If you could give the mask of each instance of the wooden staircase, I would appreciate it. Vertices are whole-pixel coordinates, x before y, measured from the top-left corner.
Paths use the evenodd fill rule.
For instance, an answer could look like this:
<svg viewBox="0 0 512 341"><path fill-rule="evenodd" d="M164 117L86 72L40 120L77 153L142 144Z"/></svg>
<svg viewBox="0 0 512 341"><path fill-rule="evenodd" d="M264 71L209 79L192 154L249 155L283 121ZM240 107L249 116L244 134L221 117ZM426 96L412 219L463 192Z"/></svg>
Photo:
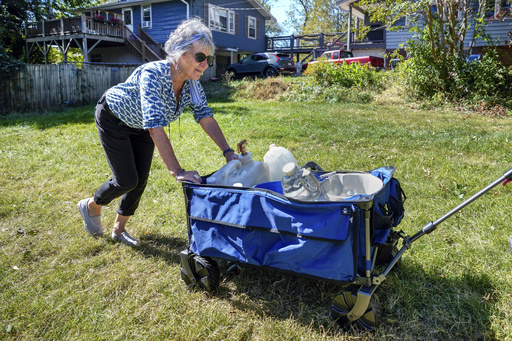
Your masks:
<svg viewBox="0 0 512 341"><path fill-rule="evenodd" d="M138 28L139 36L135 35L134 32L124 25L123 26L123 37L126 45L130 48L141 57L143 63L165 59L166 55L164 50L161 45L155 42L139 25Z"/></svg>

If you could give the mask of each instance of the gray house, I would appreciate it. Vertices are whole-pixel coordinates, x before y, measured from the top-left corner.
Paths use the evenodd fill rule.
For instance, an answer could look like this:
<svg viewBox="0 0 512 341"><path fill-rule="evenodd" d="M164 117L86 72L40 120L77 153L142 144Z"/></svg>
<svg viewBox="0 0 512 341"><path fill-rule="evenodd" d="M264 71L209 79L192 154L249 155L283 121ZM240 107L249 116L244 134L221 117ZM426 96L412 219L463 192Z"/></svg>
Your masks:
<svg viewBox="0 0 512 341"><path fill-rule="evenodd" d="M408 22L408 18L402 18L398 25L406 27L399 31L391 31L381 28L371 32L364 42L356 42L349 40L353 35L347 35L346 48L351 50L355 56L366 55L379 55L383 56L400 48L400 46L414 35L407 30ZM510 45L512 30L512 18L511 1L503 0L491 0L493 6L485 13L487 23L486 32L493 40L504 57L504 62L512 63L506 60L506 56L512 56L512 48ZM337 0L336 5L342 10L351 13L356 20L350 20L350 25L354 27L359 24L367 25L371 25L377 28L381 25L375 24L371 24L364 8L358 7L358 0ZM470 46L474 33L474 25L467 33L465 43L465 48L469 54L477 54L482 53L487 44L485 41L477 39L472 46ZM477 2L472 2L476 6Z"/></svg>
<svg viewBox="0 0 512 341"><path fill-rule="evenodd" d="M227 64L238 61L239 55L266 51L265 21L274 18L257 0L241 0L236 2L224 0L121 0L88 8L78 16L28 24L27 29L27 53L37 47L46 55L51 46L58 46L65 58L70 47L79 47L84 55L84 61L118 64L137 64L165 58L165 54L162 48L170 33L184 20L191 17L200 17L212 31L214 40L217 47L215 65L202 77L209 78L223 74Z"/></svg>

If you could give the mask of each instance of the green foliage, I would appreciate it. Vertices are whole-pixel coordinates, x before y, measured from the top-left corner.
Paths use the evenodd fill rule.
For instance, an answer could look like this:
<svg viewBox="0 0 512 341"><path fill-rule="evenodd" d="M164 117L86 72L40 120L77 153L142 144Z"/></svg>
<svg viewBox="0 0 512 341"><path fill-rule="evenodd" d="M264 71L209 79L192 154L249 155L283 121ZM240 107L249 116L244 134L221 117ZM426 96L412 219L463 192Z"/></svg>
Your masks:
<svg viewBox="0 0 512 341"><path fill-rule="evenodd" d="M331 62L320 60L319 62L310 64L306 70L305 75L310 77L313 84L318 85L323 85L327 87L335 85L345 88L372 89L377 89L383 86L383 73L378 71L369 65L361 65L358 63L344 64L336 64Z"/></svg>
<svg viewBox="0 0 512 341"><path fill-rule="evenodd" d="M447 101L454 102L465 102L474 103L482 101L491 106L498 105L512 107L512 100L510 96L512 92L512 68L503 66L498 60L495 52L490 48L480 61L467 62L457 54L443 53L443 63L438 63L433 53L430 45L413 40L409 42L408 51L410 55L409 59L401 63L399 70L400 80L405 92L410 98L423 100L433 98L437 100L442 104Z"/></svg>
<svg viewBox="0 0 512 341"><path fill-rule="evenodd" d="M286 24L292 27L294 34L298 35L309 34L317 34L322 32L326 33L333 32L342 32L346 31L347 25L347 14L339 9L333 1L327 0L292 0L290 9L287 13L288 19L286 20Z"/></svg>
<svg viewBox="0 0 512 341"><path fill-rule="evenodd" d="M16 59L9 55L3 46L0 46L0 80L12 77L16 72L23 68L24 63Z"/></svg>

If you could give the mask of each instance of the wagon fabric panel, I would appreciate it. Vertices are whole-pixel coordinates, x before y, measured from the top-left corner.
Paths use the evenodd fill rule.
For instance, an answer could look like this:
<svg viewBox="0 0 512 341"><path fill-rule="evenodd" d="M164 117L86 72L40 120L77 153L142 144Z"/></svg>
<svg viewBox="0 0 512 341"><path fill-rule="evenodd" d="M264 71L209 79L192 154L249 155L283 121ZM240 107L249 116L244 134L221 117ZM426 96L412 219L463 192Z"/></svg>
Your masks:
<svg viewBox="0 0 512 341"><path fill-rule="evenodd" d="M189 250L197 255L223 259L257 266L274 268L303 275L338 281L352 282L374 267L372 261L365 258L365 249L369 247L372 260L378 245L385 243L392 228L398 225L404 214L403 205L405 198L398 182L393 176L395 167L383 167L367 172L382 180L382 187L377 193L356 195L348 200L305 203L289 199L282 195L281 183L268 183L261 188L244 188L187 183L183 185L186 203L189 229ZM370 245L365 244L365 210L371 214L370 233Z"/></svg>
<svg viewBox="0 0 512 341"><path fill-rule="evenodd" d="M249 189L213 188L190 185L187 191L188 200L190 250L199 255L220 258L258 266L266 266L305 275L340 281L351 281L355 279L356 255L357 251L352 247L358 243L353 239L358 235L354 232L354 207L352 203L332 203L310 204L293 203L268 191Z"/></svg>

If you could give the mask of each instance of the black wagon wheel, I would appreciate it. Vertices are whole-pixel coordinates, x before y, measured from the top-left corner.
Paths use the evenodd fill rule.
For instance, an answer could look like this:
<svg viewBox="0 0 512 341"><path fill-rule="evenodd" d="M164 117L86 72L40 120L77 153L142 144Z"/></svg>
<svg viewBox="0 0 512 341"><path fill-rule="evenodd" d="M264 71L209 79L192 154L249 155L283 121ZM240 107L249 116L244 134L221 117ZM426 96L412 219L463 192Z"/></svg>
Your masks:
<svg viewBox="0 0 512 341"><path fill-rule="evenodd" d="M353 322L348 317L349 313L355 305L357 300L357 290L348 290L343 292L335 298L331 306L331 316L340 326L344 328L349 326L353 323L369 331L373 332L378 325L380 325L381 319L381 307L377 296L373 295L371 297L368 305L363 315Z"/></svg>
<svg viewBox="0 0 512 341"><path fill-rule="evenodd" d="M220 277L218 265L214 260L209 257L204 257L193 254L192 253L188 259L189 266L191 273L187 272L187 267L182 264L181 273L181 277L190 289L197 287L209 292L215 291L219 285Z"/></svg>
<svg viewBox="0 0 512 341"><path fill-rule="evenodd" d="M267 67L264 71L264 76L268 78L277 76L277 70L276 70L272 67Z"/></svg>

